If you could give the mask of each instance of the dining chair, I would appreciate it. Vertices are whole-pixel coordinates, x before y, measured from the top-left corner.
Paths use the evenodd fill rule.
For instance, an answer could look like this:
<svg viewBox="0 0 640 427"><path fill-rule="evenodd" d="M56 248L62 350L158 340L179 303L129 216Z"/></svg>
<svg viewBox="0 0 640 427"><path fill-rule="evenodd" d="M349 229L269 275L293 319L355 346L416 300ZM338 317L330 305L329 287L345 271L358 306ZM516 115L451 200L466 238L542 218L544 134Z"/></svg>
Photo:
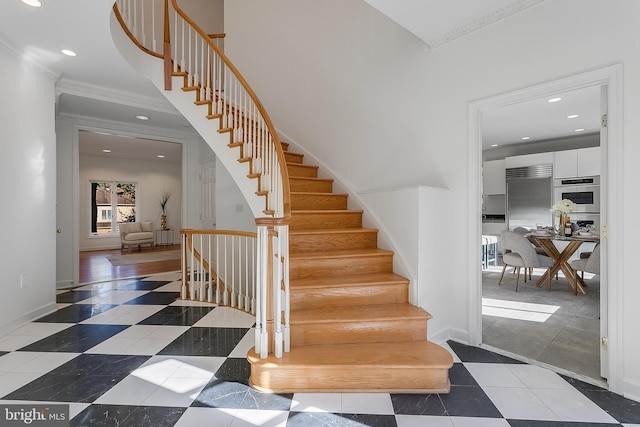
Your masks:
<svg viewBox="0 0 640 427"><path fill-rule="evenodd" d="M573 268L575 277L577 280L577 272L581 270L581 279L584 280L584 272L600 275L600 244L598 243L588 257L589 258L582 258L569 262L570 266ZM577 286L574 293L578 294L577 293Z"/></svg>
<svg viewBox="0 0 640 427"><path fill-rule="evenodd" d="M549 268L553 265L553 259L544 255L538 254L529 240L524 236L512 231L506 230L501 233L504 251L503 256L503 268L498 285L500 286L507 266L511 266L516 268L517 274L515 291L519 290L518 289L520 273L520 268L525 267L525 275L524 279L526 284L527 278L527 270L538 267Z"/></svg>

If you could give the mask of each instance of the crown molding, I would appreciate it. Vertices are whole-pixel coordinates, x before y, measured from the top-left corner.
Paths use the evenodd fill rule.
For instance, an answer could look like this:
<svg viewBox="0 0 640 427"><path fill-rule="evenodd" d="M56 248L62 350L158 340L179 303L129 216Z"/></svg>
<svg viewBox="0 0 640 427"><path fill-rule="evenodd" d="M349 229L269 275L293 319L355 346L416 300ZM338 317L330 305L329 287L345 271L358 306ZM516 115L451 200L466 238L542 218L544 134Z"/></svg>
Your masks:
<svg viewBox="0 0 640 427"><path fill-rule="evenodd" d="M0 50L4 51L11 57L15 59L26 63L32 66L47 75L47 76L51 81L56 82L59 80L60 76L59 74L45 67L36 61L32 58L22 52L15 46L11 42L7 40L0 36Z"/></svg>
<svg viewBox="0 0 640 427"><path fill-rule="evenodd" d="M56 83L56 96L63 94L68 94L109 102L147 109L170 114L180 115L179 111L167 100L161 97L155 98L109 88L76 81L62 78Z"/></svg>
<svg viewBox="0 0 640 427"><path fill-rule="evenodd" d="M497 8L476 15L467 20L461 22L456 26L450 30L436 35L428 40L424 40L432 50L433 49L463 37L471 33L512 16L534 6L541 4L548 0L516 0Z"/></svg>
<svg viewBox="0 0 640 427"><path fill-rule="evenodd" d="M156 126L152 126L133 124L123 122L99 119L80 115L65 113L59 113L56 119L70 122L76 125L83 126L89 128L114 131L119 132L126 132L139 135L141 137L153 137L159 140L174 142L179 142L201 137L193 128L187 128L183 131L177 131L172 129L160 128Z"/></svg>

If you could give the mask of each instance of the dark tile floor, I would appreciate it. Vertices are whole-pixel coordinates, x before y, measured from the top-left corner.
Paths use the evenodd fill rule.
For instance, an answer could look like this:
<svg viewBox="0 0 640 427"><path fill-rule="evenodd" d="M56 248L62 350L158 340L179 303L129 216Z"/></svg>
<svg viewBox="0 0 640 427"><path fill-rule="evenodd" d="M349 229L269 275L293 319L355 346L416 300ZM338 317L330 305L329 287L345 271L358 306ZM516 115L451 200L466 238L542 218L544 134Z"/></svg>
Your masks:
<svg viewBox="0 0 640 427"><path fill-rule="evenodd" d="M235 310L206 303L178 301L179 274L167 273L147 278L89 285L58 294L58 311L0 337L0 404L69 403L72 426L447 426L561 426L640 425L640 404L586 383L479 348L466 346L452 341L444 344L453 354L455 363L450 372L451 390L449 394L327 393L270 394L257 392L248 386L249 366L245 356L253 345L253 317Z"/></svg>

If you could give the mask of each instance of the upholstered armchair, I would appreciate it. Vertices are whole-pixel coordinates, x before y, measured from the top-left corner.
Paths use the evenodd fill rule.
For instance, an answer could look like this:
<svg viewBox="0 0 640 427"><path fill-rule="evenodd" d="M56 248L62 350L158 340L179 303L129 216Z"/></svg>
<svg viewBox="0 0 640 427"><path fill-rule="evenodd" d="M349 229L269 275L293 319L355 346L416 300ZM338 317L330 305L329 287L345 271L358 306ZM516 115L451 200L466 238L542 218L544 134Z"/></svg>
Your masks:
<svg viewBox="0 0 640 427"><path fill-rule="evenodd" d="M139 251L142 244L149 244L152 248L155 244L155 237L153 229L153 223L149 221L150 222L134 222L120 223L119 227L121 242L121 247L123 251L127 246L130 253L132 246L137 246Z"/></svg>

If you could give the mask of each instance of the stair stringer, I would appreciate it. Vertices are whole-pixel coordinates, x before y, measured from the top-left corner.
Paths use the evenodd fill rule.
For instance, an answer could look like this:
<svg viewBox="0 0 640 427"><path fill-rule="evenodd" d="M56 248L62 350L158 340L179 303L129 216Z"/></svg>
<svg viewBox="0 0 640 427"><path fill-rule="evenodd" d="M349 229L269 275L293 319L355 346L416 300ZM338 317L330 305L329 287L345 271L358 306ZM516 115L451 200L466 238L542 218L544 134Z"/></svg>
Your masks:
<svg viewBox="0 0 640 427"><path fill-rule="evenodd" d="M229 133L219 133L219 119L210 120L206 118L207 110L205 106L198 106L194 104L195 98L194 93L182 91L183 77L172 77L172 90L164 90L164 67L163 60L144 53L132 43L122 29L113 12L111 16L111 32L114 44L124 58L138 73L147 78L157 87L160 92L185 118L201 136L210 147L227 170L243 195L255 218L265 217L266 200L264 196L258 196L258 179L251 179L246 176L249 174L248 163L237 162L240 156L239 148L229 148L230 138Z"/></svg>

